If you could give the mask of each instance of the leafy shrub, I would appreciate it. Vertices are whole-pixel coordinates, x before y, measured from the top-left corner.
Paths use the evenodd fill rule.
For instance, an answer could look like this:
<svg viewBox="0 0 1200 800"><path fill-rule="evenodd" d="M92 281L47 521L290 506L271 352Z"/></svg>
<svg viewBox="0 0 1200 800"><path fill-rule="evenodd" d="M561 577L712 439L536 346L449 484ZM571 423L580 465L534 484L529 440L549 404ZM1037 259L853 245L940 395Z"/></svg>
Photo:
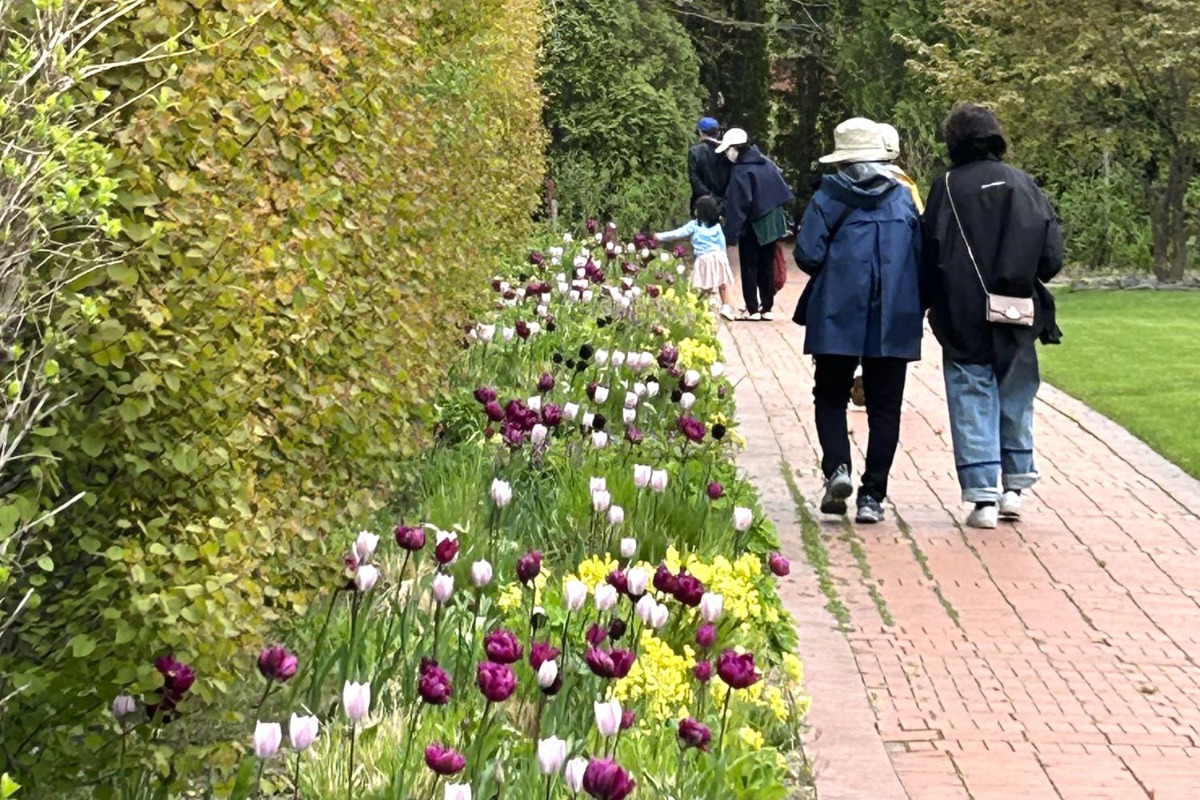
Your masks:
<svg viewBox="0 0 1200 800"><path fill-rule="evenodd" d="M402 455L414 451L427 403L443 383L445 355L456 343L479 282L523 235L535 202L542 164L541 104L535 76L539 5L532 0L403 4L376 2L231 2L220 6L156 0L110 28L97 42L115 61L153 49L160 54L189 48L183 56L99 75L83 89L110 92L113 109L130 103L109 139L124 222L123 260L81 289L98 323L79 338L67 388L79 398L38 441L56 461L45 480L51 494L87 492L51 532L55 571L25 579L37 592L0 669L22 692L5 712L4 748L35 795L60 781L88 782L99 767L98 714L118 691L142 692L159 686L151 658L173 650L197 669L196 697L213 703L229 688L232 660L274 620L306 606L326 557L323 534L381 504ZM172 754L165 736L156 757L163 773L186 773L206 751ZM80 313L78 304L63 311L63 325Z"/></svg>
<svg viewBox="0 0 1200 800"><path fill-rule="evenodd" d="M697 56L682 25L657 4L625 0L597 3L569 0L552 5L542 81L547 95L546 123L551 139L548 152L550 173L556 182L562 217L576 223L587 217L612 217L634 227L656 227L675 222L687 214L690 192L686 171L686 154L700 107Z"/></svg>

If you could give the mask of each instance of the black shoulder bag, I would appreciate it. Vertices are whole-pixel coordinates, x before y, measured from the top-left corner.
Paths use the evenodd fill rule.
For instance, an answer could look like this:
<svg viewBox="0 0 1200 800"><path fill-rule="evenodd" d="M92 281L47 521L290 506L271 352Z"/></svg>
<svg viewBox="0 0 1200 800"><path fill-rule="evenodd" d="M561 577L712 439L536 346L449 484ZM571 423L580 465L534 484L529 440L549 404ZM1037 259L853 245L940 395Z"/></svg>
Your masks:
<svg viewBox="0 0 1200 800"><path fill-rule="evenodd" d="M793 315L793 322L798 325L805 326L807 322L807 311L817 276L824 270L824 264L821 269L809 277L800 297ZM838 232L850 214L857 209L847 204L828 232L828 241L826 259L827 261L829 251ZM798 229L796 237L800 235Z"/></svg>

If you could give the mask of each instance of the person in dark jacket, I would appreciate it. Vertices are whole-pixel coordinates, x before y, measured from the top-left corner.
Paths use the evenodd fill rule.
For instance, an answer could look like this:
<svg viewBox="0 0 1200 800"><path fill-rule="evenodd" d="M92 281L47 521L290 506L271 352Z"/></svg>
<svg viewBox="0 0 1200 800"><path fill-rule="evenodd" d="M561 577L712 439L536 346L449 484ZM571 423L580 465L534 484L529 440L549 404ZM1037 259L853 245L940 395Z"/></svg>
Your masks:
<svg viewBox="0 0 1200 800"><path fill-rule="evenodd" d="M721 209L723 205L732 166L727 159L716 153L716 149L720 142L720 123L711 117L703 117L697 124L696 131L699 141L691 147L688 157L688 171L692 194L691 199L691 208L694 216L698 199L707 195L712 197Z"/></svg>
<svg viewBox="0 0 1200 800"><path fill-rule="evenodd" d="M774 272L776 243L787 235L787 206L795 198L779 167L751 143L745 130L735 128L727 132L715 152L724 153L733 166L729 184L725 197L725 232L728 245L738 247L741 281L748 320L772 320L775 293Z"/></svg>
<svg viewBox="0 0 1200 800"><path fill-rule="evenodd" d="M1035 465L1033 433L1034 400L1040 384L1036 342L1057 343L1062 337L1056 323L1053 297L1044 285L1061 270L1064 260L1064 240L1052 205L1029 175L1002 162L1008 145L1000 122L989 109L967 103L952 110L942 132L952 164L950 172L933 183L923 224L925 253L922 282L933 332L941 344L955 458L964 501L976 505L966 521L969 527L994 529L1000 518L1019 519L1023 491L1033 487L1039 476ZM1033 299L1033 326L987 321L988 295Z"/></svg>
<svg viewBox="0 0 1200 800"><path fill-rule="evenodd" d="M798 312L806 327L804 352L813 355L816 363L814 394L815 415L826 485L820 511L827 514L845 515L852 490L851 453L846 415L857 368L861 362L870 435L858 499L856 521L871 524L883 520L889 475L899 440L902 403L908 364L920 358L923 329L923 310L920 293L921 234L919 217L911 194L891 170L878 127L867 119L851 119L835 130L835 151L820 161L838 166L837 173L826 176L802 217L795 250L796 262L811 278Z"/></svg>

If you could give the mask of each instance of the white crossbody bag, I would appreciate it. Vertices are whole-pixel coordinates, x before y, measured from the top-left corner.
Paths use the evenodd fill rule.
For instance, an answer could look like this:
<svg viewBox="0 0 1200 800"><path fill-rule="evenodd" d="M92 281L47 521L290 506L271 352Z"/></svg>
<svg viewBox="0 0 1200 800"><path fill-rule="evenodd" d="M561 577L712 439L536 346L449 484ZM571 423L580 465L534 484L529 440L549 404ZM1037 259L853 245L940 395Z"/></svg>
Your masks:
<svg viewBox="0 0 1200 800"><path fill-rule="evenodd" d="M947 171L945 178L947 196L961 236L986 297L986 320L991 323L1013 325L1025 327L1033 327L1035 323L1035 302L1033 298L1025 298L1000 295L991 293L984 281L955 205L950 186L950 173Z"/></svg>

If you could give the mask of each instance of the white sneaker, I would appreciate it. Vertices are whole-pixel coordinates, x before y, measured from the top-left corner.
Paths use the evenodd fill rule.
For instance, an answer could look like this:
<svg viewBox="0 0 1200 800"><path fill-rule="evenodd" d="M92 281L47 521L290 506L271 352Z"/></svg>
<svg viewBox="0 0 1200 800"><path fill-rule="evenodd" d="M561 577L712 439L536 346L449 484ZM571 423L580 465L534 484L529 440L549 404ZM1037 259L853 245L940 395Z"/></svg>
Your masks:
<svg viewBox="0 0 1200 800"><path fill-rule="evenodd" d="M773 321L774 317L773 312L767 311L762 313L760 318L764 321Z"/></svg>
<svg viewBox="0 0 1200 800"><path fill-rule="evenodd" d="M988 530L995 529L998 524L999 511L997 506L987 506L985 507L977 507L969 514L966 521L966 525L971 528Z"/></svg>
<svg viewBox="0 0 1200 800"><path fill-rule="evenodd" d="M756 312L748 315L748 321L761 321L763 317L760 313Z"/></svg>
<svg viewBox="0 0 1200 800"><path fill-rule="evenodd" d="M735 317L733 309L727 304L721 306L719 313L721 317L729 321L734 321Z"/></svg>
<svg viewBox="0 0 1200 800"><path fill-rule="evenodd" d="M1000 519L1015 521L1021 519L1021 510L1023 502L1023 498L1021 494L1009 491L1004 493L999 503L998 514Z"/></svg>

